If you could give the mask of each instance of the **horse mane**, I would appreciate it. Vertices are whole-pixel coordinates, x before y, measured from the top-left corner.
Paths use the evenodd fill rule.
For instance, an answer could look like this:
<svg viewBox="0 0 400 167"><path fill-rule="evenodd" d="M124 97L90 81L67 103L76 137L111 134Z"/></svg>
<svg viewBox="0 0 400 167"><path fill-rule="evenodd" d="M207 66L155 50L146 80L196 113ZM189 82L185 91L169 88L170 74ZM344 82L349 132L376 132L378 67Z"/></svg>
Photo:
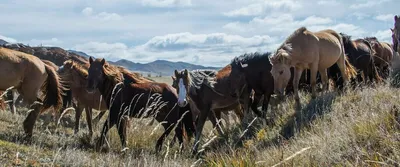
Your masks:
<svg viewBox="0 0 400 167"><path fill-rule="evenodd" d="M289 54L292 52L292 45L290 42L292 39L302 34L306 31L308 31L306 27L300 27L293 33L290 36L286 38L285 42L280 45L277 50L277 53L281 51L284 51ZM273 64L278 63L285 62L286 58L287 60L288 58L289 57L283 54L277 54L275 53L274 55L270 57L270 63Z"/></svg>
<svg viewBox="0 0 400 167"><path fill-rule="evenodd" d="M342 37L343 45L346 46L350 46L352 49L356 49L357 48L355 44L352 40L352 37L351 36L344 33L340 33L340 34Z"/></svg>
<svg viewBox="0 0 400 167"><path fill-rule="evenodd" d="M212 78L216 76L217 72L213 70L192 70L194 71L189 71L189 75L187 77L187 83L189 83L189 86L197 90L201 88L201 86L205 81L206 80ZM183 72L182 70L181 72Z"/></svg>
<svg viewBox="0 0 400 167"><path fill-rule="evenodd" d="M113 81L114 81L118 82L116 83L123 82L124 78L123 74L120 70L118 66L114 66L107 63L103 66L103 71L107 78L108 78ZM127 78L132 78L128 75L125 75L129 77Z"/></svg>
<svg viewBox="0 0 400 167"><path fill-rule="evenodd" d="M87 78L88 74L88 68L89 68L88 64L83 64L82 62L78 62L73 60L68 60L64 62L64 65L70 65L81 77L86 78Z"/></svg>
<svg viewBox="0 0 400 167"><path fill-rule="evenodd" d="M379 43L379 40L375 37L365 37L364 39L370 42L374 42Z"/></svg>
<svg viewBox="0 0 400 167"><path fill-rule="evenodd" d="M234 68L238 67L241 68L243 64L250 64L258 62L263 61L263 59L267 59L273 54L270 52L262 53L256 52L254 53L246 53L242 55L236 57L231 61L230 65Z"/></svg>
<svg viewBox="0 0 400 167"><path fill-rule="evenodd" d="M151 80L147 78L143 77L138 73L134 72L132 72L123 67L119 66L117 66L117 68L122 74L125 80L126 79L127 79L132 82L137 83L145 83L154 82L154 80Z"/></svg>

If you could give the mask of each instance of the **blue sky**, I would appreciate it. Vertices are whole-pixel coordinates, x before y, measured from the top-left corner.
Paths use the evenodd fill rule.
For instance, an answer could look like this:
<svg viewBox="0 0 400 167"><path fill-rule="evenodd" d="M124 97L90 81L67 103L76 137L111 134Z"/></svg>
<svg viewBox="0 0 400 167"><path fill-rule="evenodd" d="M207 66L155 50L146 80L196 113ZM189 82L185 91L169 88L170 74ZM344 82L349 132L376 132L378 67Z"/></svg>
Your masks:
<svg viewBox="0 0 400 167"><path fill-rule="evenodd" d="M68 49L73 49L85 52L96 57L103 57L109 60L127 59L136 62L148 62L160 59L175 61L183 61L201 65L222 66L229 63L231 59L244 53L258 51L262 52L273 51L289 35L299 27L304 26L313 31L329 28L351 35L355 38L369 36L377 36L380 40L391 42L391 33L389 29L393 26L393 18L400 5L400 0L254 0L56 0L37 0L33 2L25 0L1 0L0 5L0 14L2 18L0 29L0 37L11 42L21 42L32 46L39 45L58 46Z"/></svg>

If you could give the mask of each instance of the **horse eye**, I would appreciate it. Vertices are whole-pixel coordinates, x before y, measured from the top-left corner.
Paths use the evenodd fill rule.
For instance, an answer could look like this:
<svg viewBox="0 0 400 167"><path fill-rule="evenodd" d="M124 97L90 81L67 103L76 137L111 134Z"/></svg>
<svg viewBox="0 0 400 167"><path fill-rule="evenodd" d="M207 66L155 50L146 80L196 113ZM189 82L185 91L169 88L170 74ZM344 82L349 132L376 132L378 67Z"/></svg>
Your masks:
<svg viewBox="0 0 400 167"><path fill-rule="evenodd" d="M280 71L279 74L282 75L283 73L283 71Z"/></svg>

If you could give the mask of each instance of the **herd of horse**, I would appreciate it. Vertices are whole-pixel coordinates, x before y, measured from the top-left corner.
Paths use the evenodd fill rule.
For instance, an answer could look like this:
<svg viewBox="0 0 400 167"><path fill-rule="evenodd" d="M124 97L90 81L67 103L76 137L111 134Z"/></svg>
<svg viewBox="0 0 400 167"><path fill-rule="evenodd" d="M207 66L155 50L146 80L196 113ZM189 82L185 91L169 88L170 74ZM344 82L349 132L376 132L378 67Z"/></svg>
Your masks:
<svg viewBox="0 0 400 167"><path fill-rule="evenodd" d="M101 134L95 146L96 150L100 150L104 143L107 133L113 126L117 127L122 147L126 149L127 141L127 127L131 118L154 118L164 127L164 131L156 143L156 151L161 150L163 142L171 132L175 131L174 142L176 138L181 146L185 138L189 140L194 135L195 139L192 151L197 154L204 124L208 118L219 133L223 133L219 125L219 121L223 114L233 110L240 121L251 109L257 117L265 118L271 98L275 94L278 99L282 99L285 94L294 94L297 105L300 108L299 88L311 92L313 98L317 98L317 83L322 83L322 92L329 89L329 78L333 81L336 88L341 89L348 86L364 85L382 82L390 76L392 58L399 56L400 46L400 18L395 16L395 25L392 31L393 44L378 41L375 37L354 40L348 35L328 29L316 32L312 32L303 27L299 28L286 39L277 49L274 53L249 53L236 57L227 65L218 71L208 70L174 70L172 85L156 82L124 68L110 64L104 59L90 57L88 61L82 62L67 60L59 67L53 63L23 52L0 47L0 90L4 91L12 89L7 94L11 111L15 112L14 100L12 90L17 90L24 104L30 105L31 109L23 123L23 127L27 138L31 138L36 120L39 114L51 108L55 111L57 119L68 106L73 106L75 110L75 133L79 132L79 122L81 114L85 110L90 137L93 133L92 123L98 123L108 110L108 116L102 127ZM92 109L100 110L99 114L92 120ZM262 100L261 110L257 107Z"/></svg>

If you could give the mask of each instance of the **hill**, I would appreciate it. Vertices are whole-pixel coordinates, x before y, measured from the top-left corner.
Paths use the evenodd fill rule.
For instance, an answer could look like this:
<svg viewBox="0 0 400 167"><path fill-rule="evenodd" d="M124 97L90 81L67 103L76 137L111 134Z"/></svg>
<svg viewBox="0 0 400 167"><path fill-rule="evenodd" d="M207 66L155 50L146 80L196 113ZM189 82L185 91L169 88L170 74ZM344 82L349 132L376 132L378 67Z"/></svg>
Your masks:
<svg viewBox="0 0 400 167"><path fill-rule="evenodd" d="M157 60L153 62L147 63L141 64L143 63L135 63L125 59L121 59L121 60L114 62L110 62L113 64L123 66L129 69L129 70L144 73L148 73L155 74L159 75L160 74L164 76L168 75L172 75L175 69L179 69L177 70L184 69L192 70L199 69L207 69L216 70L220 68L214 67L207 67L199 65L189 64L191 63L179 62L172 62L164 60Z"/></svg>

